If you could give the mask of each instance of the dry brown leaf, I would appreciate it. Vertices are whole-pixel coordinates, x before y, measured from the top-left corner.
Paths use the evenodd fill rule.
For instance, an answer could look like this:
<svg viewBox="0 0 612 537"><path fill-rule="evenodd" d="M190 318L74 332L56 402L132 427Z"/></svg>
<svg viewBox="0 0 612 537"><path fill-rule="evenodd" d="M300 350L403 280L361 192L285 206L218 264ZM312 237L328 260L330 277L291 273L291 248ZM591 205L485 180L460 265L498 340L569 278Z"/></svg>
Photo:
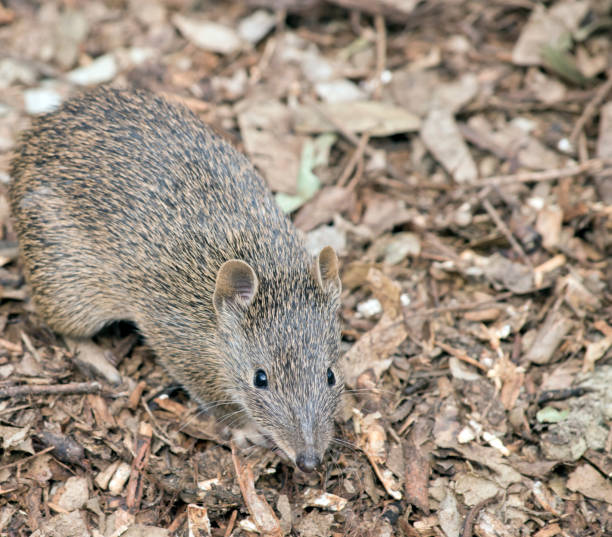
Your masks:
<svg viewBox="0 0 612 537"><path fill-rule="evenodd" d="M200 506L193 504L189 504L187 507L187 517L190 537L211 537L211 526L206 507Z"/></svg>
<svg viewBox="0 0 612 537"><path fill-rule="evenodd" d="M579 492L590 498L612 504L612 484L594 468L589 464L582 464L571 473L567 482L567 488L573 491Z"/></svg>
<svg viewBox="0 0 612 537"><path fill-rule="evenodd" d="M441 108L432 110L424 121L421 130L421 137L428 149L458 183L473 182L478 178L478 170L469 150L450 110Z"/></svg>
<svg viewBox="0 0 612 537"><path fill-rule="evenodd" d="M562 310L554 309L549 312L539 331L527 353L525 359L532 363L541 364L548 363L552 358L555 351L562 341L572 328L574 324Z"/></svg>
<svg viewBox="0 0 612 537"><path fill-rule="evenodd" d="M461 533L463 518L460 513L458 507L458 503L454 493L448 486L445 491L445 495L440 504L438 515L440 526L447 537L456 536L458 537Z"/></svg>
<svg viewBox="0 0 612 537"><path fill-rule="evenodd" d="M504 353L496 362L494 367L489 371L488 376L495 379L496 383L501 385L500 401L506 410L511 410L515 405L524 383L525 375L524 369L516 366Z"/></svg>
<svg viewBox="0 0 612 537"><path fill-rule="evenodd" d="M420 128L421 123L419 118L407 110L392 104L375 101L352 101L354 102L326 103L318 105L304 105L295 109L295 128L298 133L311 134L337 131L336 125L341 125L347 131L354 133L360 133L367 132L371 137L383 136L416 131Z"/></svg>
<svg viewBox="0 0 612 537"><path fill-rule="evenodd" d="M176 13L171 20L177 28L185 37L189 41L199 48L209 51L224 54L229 54L237 52L244 47L244 43L236 31L232 28L215 22Z"/></svg>
<svg viewBox="0 0 612 537"><path fill-rule="evenodd" d="M235 446L232 446L232 458L238 482L245 502L254 523L258 531L264 535L271 537L282 537L282 532L281 525L274 512L263 496L258 494L255 488L252 468L250 464L243 465L236 451Z"/></svg>
<svg viewBox="0 0 612 537"><path fill-rule="evenodd" d="M539 481L532 482L532 489L533 495L536 500L544 510L556 516L561 516L562 513L558 511L555 505L555 495L543 482Z"/></svg>
<svg viewBox="0 0 612 537"><path fill-rule="evenodd" d="M294 222L296 226L304 231L309 231L320 225L333 220L334 215L349 210L354 206L356 199L354 191L345 188L333 186L329 186L322 189L310 200L301 207L294 218Z"/></svg>
<svg viewBox="0 0 612 537"><path fill-rule="evenodd" d="M71 513L65 514L60 514L53 517L43 523L40 529L32 533L31 537L57 537L61 536L80 537L90 537L90 533L88 529L82 512L77 510Z"/></svg>
<svg viewBox="0 0 612 537"><path fill-rule="evenodd" d="M84 477L74 476L67 479L67 481L57 491L53 496L52 501L59 506L69 512L80 508L86 503L89 498L88 480Z"/></svg>
<svg viewBox="0 0 612 537"><path fill-rule="evenodd" d="M415 443L412 433L410 439L403 442L403 448L405 464L405 469L404 488L407 501L417 507L427 515L429 512L429 496L428 491L430 468L429 458L424 454L421 447Z"/></svg>
<svg viewBox="0 0 612 537"><path fill-rule="evenodd" d="M96 394L87 394L87 400L94 414L97 425L103 429L117 426L116 420L111 413L104 398Z"/></svg>
<svg viewBox="0 0 612 537"><path fill-rule="evenodd" d="M349 387L354 387L357 379L361 373L371 368L378 378L390 365L392 361L389 357L407 337L407 333L403 318L400 300L401 287L377 269L372 268L368 271L367 281L372 287L374 295L380 302L383 308L383 314L380 320L372 330L364 334L342 358L346 382Z"/></svg>
<svg viewBox="0 0 612 537"><path fill-rule="evenodd" d="M297 190L297 182L299 170L303 138L292 134L290 111L285 106L276 100L268 101L253 101L245 100L235 107L238 112L238 122L245 147L250 159L262 173L273 191L295 194Z"/></svg>
<svg viewBox="0 0 612 537"><path fill-rule="evenodd" d="M412 219L414 213L406 208L405 202L386 195L382 195L375 192L368 192L366 208L363 215L361 223L371 229L376 236Z"/></svg>
<svg viewBox="0 0 612 537"><path fill-rule="evenodd" d="M542 243L545 248L550 249L556 248L560 242L561 230L563 219L563 211L557 205L547 205L539 211L536 223L536 229L542 237Z"/></svg>
<svg viewBox="0 0 612 537"><path fill-rule="evenodd" d="M556 522L552 524L548 524L540 529L535 533L534 532L533 537L554 537L563 533L560 527Z"/></svg>
<svg viewBox="0 0 612 537"><path fill-rule="evenodd" d="M308 488L303 492L302 508L312 507L316 507L329 510L330 511L341 511L347 504L348 500L339 496L317 489Z"/></svg>
<svg viewBox="0 0 612 537"><path fill-rule="evenodd" d="M595 364L595 362L605 355L605 354L612 345L612 334L609 334L601 339L590 343L587 345L583 361L583 365L582 372L593 371Z"/></svg>
<svg viewBox="0 0 612 537"><path fill-rule="evenodd" d="M576 29L586 14L589 8L589 1L564 0L555 4L549 9L540 4L535 4L528 22L524 25L518 40L515 45L512 55L513 62L519 65L537 65L542 63L542 50L546 45L557 46L560 40L565 33Z"/></svg>

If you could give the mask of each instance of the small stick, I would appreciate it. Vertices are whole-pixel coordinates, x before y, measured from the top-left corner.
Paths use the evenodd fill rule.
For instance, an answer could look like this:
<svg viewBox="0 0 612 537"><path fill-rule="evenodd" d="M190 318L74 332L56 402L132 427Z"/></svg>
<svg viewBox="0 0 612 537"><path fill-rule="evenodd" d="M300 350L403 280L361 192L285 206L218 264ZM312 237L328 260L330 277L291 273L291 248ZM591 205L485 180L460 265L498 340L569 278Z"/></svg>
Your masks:
<svg viewBox="0 0 612 537"><path fill-rule="evenodd" d="M477 516L479 512L490 504L495 502L499 500L499 495L495 495L482 501L473 507L470 511L465 519L460 535L460 537L472 537L473 533L473 526Z"/></svg>
<svg viewBox="0 0 612 537"><path fill-rule="evenodd" d="M367 132L364 132L358 142L357 147L353 153L342 174L338 180L337 185L339 187L344 187L354 170L357 166L358 161L362 158L367 146L369 140L369 136Z"/></svg>
<svg viewBox="0 0 612 537"><path fill-rule="evenodd" d="M385 20L382 14L377 14L375 17L376 39L376 66L375 79L376 85L372 95L374 100L379 100L381 97L383 81L382 80L382 75L386 67L386 31Z"/></svg>
<svg viewBox="0 0 612 537"><path fill-rule="evenodd" d="M238 511L234 510L231 515L229 520L228 525L224 534L224 537L230 537L231 534L233 530L238 513Z"/></svg>
<svg viewBox="0 0 612 537"><path fill-rule="evenodd" d="M47 453L51 451L56 448L54 446L50 446L30 456L25 457L19 460L5 465L0 467L0 471L14 467L25 463L39 456Z"/></svg>
<svg viewBox="0 0 612 537"><path fill-rule="evenodd" d="M586 123L596 114L597 110L612 88L612 70L607 72L608 79L599 87L595 95L585 107L581 115L577 121L569 137L569 140L572 146L575 146L576 142Z"/></svg>
<svg viewBox="0 0 612 537"><path fill-rule="evenodd" d="M356 186L359 182L363 176L364 166L365 166L363 157L358 159L356 169L352 178L348 184L347 187L348 190L354 190Z"/></svg>
<svg viewBox="0 0 612 537"><path fill-rule="evenodd" d="M491 299L473 303L464 303L453 305L438 306L421 311L410 312L405 315L405 319L434 315L434 314L459 311L475 311L497 305L501 301L511 297L516 293L510 291L508 292L502 293Z"/></svg>
<svg viewBox="0 0 612 537"><path fill-rule="evenodd" d="M476 360L470 357L464 352L438 341L436 341L434 345L441 348L458 359L467 363L481 370L481 371L488 372L488 368Z"/></svg>
<svg viewBox="0 0 612 537"><path fill-rule="evenodd" d="M54 385L38 385L34 386L28 385L23 385L4 387L0 388L0 399L13 398L18 398L36 395L53 395L82 394L97 393L102 390L102 386L97 382L83 382L81 383L53 384Z"/></svg>
<svg viewBox="0 0 612 537"><path fill-rule="evenodd" d="M38 363L41 363L42 361L41 357L37 349L35 348L30 339L25 332L21 331L21 338L26 347L30 352Z"/></svg>
<svg viewBox="0 0 612 537"><path fill-rule="evenodd" d="M3 338L0 338L0 346L4 347L6 350L10 352L21 353L23 352L22 346L20 344L16 344L10 341Z"/></svg>
<svg viewBox="0 0 612 537"><path fill-rule="evenodd" d="M498 228L507 239L517 254L521 257L525 264L532 268L534 268L530 260L521 246L515 238L510 230L500 217L498 213L489 200L485 198L481 201L484 207L491 217Z"/></svg>
<svg viewBox="0 0 612 537"><path fill-rule="evenodd" d="M136 436L134 449L135 455L132 463L130 476L127 488L126 503L131 512L135 512L139 509L142 498L143 490L143 476L144 470L149 460L153 430L151 425L145 422L141 422L138 433Z"/></svg>
<svg viewBox="0 0 612 537"><path fill-rule="evenodd" d="M612 161L601 159L590 159L578 165L574 165L564 168L535 172L521 172L516 174L493 176L484 179L464 186L464 188L480 188L484 186L493 186L529 182L536 182L556 180L560 178L576 176L586 172L593 173L602 171L607 166L612 165Z"/></svg>

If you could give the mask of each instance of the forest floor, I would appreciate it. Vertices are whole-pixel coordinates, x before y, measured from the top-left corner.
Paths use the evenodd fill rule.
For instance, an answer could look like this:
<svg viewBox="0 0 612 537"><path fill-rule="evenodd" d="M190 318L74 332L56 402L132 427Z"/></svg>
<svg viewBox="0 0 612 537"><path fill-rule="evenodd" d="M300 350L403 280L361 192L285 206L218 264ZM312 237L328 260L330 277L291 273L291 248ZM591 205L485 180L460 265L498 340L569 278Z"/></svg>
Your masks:
<svg viewBox="0 0 612 537"><path fill-rule="evenodd" d="M215 2L208 0L4 0L0 5L0 227L0 536L124 537L180 535L409 536L612 536L612 51L611 1L459 0L262 0ZM6 195L11 152L32 117L52 110L81 89L101 84L149 89L188 107L249 156L315 252L328 243L338 250L342 266L342 360L348 387L332 444L320 471L306 476L268 450L237 451L162 370L152 352L128 326L114 327L81 352L71 353L36 314L19 267ZM122 379L86 368L89 353L108 356Z"/></svg>

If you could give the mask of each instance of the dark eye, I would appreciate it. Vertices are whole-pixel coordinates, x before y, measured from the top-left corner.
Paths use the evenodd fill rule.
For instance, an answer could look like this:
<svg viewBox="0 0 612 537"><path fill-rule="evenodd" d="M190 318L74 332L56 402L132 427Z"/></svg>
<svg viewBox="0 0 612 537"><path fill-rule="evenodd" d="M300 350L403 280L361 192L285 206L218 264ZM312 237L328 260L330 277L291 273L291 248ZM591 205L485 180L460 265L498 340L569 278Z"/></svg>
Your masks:
<svg viewBox="0 0 612 537"><path fill-rule="evenodd" d="M253 382L255 387L264 389L268 387L268 382L267 375L265 371L261 369L258 369L255 373Z"/></svg>
<svg viewBox="0 0 612 537"><path fill-rule="evenodd" d="M336 382L335 376L331 368L328 368L327 373L327 381L329 386L334 386Z"/></svg>

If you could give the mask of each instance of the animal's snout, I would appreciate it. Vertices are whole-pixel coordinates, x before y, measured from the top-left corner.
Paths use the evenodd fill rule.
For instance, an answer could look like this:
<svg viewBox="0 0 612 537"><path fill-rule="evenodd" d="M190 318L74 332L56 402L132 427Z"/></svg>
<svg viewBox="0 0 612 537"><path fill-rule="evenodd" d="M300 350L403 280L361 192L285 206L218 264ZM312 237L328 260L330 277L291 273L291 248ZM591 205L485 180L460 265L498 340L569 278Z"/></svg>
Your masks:
<svg viewBox="0 0 612 537"><path fill-rule="evenodd" d="M313 471L320 465L321 461L320 457L313 451L305 451L298 454L296 458L296 463L299 469L303 471L308 473Z"/></svg>

